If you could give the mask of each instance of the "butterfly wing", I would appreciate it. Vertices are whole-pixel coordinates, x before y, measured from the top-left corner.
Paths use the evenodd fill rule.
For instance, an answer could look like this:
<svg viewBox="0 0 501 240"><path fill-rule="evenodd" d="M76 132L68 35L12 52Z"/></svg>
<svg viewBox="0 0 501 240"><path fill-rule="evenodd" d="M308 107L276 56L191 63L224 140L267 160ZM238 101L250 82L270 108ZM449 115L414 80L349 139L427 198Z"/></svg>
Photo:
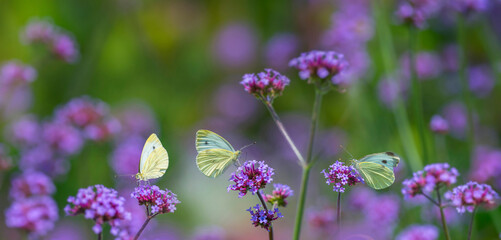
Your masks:
<svg viewBox="0 0 501 240"><path fill-rule="evenodd" d="M196 149L198 153L199 153L205 150L212 149L223 149L231 152L235 152L235 150L229 142L222 137L215 133L211 131L207 130L199 130L196 134Z"/></svg>
<svg viewBox="0 0 501 240"><path fill-rule="evenodd" d="M158 178L164 175L169 165L169 161L168 154L166 150L162 145L156 134L151 134L144 145L139 166L140 180L146 180Z"/></svg>
<svg viewBox="0 0 501 240"><path fill-rule="evenodd" d="M239 152L233 152L228 150L222 149L208 149L203 151L202 151L197 155L196 160L197 165L200 171L205 175L209 177L216 177L223 173L224 171L230 163L238 158Z"/></svg>
<svg viewBox="0 0 501 240"><path fill-rule="evenodd" d="M393 171L387 167L383 165L377 163L371 162L356 162L355 167L358 171L364 180L366 184L372 188L377 190L386 188L393 184L395 177Z"/></svg>
<svg viewBox="0 0 501 240"><path fill-rule="evenodd" d="M359 162L370 162L379 164L384 166L388 168L393 171L394 168L398 165L400 161L400 157L394 153L390 152L384 152L380 153L376 153L368 155L359 160Z"/></svg>

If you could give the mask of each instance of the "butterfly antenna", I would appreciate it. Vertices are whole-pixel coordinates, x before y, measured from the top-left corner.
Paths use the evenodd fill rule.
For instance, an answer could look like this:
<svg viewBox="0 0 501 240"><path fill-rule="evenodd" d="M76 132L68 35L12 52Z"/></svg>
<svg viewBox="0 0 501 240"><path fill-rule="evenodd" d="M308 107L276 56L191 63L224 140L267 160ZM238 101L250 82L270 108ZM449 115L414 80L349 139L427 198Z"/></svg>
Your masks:
<svg viewBox="0 0 501 240"><path fill-rule="evenodd" d="M341 148L347 153L351 156L352 159L355 159L353 155L342 145L340 145L340 149Z"/></svg>
<svg viewBox="0 0 501 240"><path fill-rule="evenodd" d="M253 143L246 145L239 150L242 150L257 143L258 142L253 142Z"/></svg>

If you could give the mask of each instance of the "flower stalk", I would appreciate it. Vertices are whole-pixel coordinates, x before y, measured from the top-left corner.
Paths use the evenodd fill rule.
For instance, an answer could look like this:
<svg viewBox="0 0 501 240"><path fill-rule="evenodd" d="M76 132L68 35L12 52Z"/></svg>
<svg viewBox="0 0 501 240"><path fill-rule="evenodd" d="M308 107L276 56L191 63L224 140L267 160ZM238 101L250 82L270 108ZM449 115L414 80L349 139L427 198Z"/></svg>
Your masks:
<svg viewBox="0 0 501 240"><path fill-rule="evenodd" d="M267 209L266 203L260 191L257 191L257 195L262 204L264 209L265 209L266 212L268 212L268 207ZM268 232L269 240L273 240L274 239L273 226L271 222L270 223L269 230Z"/></svg>
<svg viewBox="0 0 501 240"><path fill-rule="evenodd" d="M468 236L468 240L472 239L471 238L473 228L474 218L476 213L477 207L475 207L472 213L472 214L469 226Z"/></svg>
<svg viewBox="0 0 501 240"><path fill-rule="evenodd" d="M438 204L440 211L442 225L443 227L446 240L450 240L450 235L448 229L448 228L445 217L444 210L443 212L444 207L442 204L441 197L438 185L436 188L436 189Z"/></svg>

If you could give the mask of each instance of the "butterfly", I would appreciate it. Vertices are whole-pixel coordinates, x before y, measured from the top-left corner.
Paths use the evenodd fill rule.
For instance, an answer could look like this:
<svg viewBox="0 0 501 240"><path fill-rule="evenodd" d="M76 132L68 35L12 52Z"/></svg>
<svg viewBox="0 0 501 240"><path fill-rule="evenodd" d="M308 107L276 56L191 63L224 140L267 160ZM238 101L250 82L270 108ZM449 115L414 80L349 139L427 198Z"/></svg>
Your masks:
<svg viewBox="0 0 501 240"><path fill-rule="evenodd" d="M139 180L146 181L158 178L164 175L168 167L169 163L169 159L168 154L166 150L162 145L157 135L153 133L149 137L146 142L143 148L140 160L139 168L139 172L134 177Z"/></svg>
<svg viewBox="0 0 501 240"><path fill-rule="evenodd" d="M386 188L393 184L395 180L393 169L399 164L400 160L399 156L391 152L384 152L380 153L376 153L368 155L359 160L353 159L353 165L360 174L364 180L367 185L372 188L377 190Z"/></svg>
<svg viewBox="0 0 501 240"><path fill-rule="evenodd" d="M198 153L196 160L197 165L200 171L205 175L209 177L216 177L223 173L224 171L230 163L237 160L241 152L240 150L235 150L231 144L226 140L224 138L213 132L208 130L198 130L196 134L196 149Z"/></svg>

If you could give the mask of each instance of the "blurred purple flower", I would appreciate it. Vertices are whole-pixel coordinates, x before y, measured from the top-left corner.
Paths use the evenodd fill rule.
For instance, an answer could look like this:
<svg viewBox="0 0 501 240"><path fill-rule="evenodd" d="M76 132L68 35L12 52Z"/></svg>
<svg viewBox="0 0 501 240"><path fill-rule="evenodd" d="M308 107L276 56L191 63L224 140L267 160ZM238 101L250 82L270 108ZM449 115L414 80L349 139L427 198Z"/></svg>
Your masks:
<svg viewBox="0 0 501 240"><path fill-rule="evenodd" d="M192 240L222 240L226 239L225 234L226 236L225 231L223 228L215 226L211 226L213 227L205 227L197 229L194 234L192 238Z"/></svg>
<svg viewBox="0 0 501 240"><path fill-rule="evenodd" d="M327 51L329 52L313 50L309 52L303 53L298 57L293 59L289 62L289 66L295 68L299 70L299 75L301 79L306 80L310 83L316 78L323 80L329 78L333 84L339 84L338 75L342 73L348 66L348 64L343 55L333 51Z"/></svg>
<svg viewBox="0 0 501 240"><path fill-rule="evenodd" d="M180 203L180 202L177 198L176 194L172 193L169 189L162 190L158 188L160 187L153 185L154 186L147 185L141 186L135 188L134 192L131 193L131 197L136 199L139 205L144 205L151 208L151 214L158 214L171 213L176 210L176 205Z"/></svg>
<svg viewBox="0 0 501 240"><path fill-rule="evenodd" d="M33 95L31 89L27 86L22 86L6 87L0 86L0 118L9 119L9 118L13 119L26 112L27 109L31 106Z"/></svg>
<svg viewBox="0 0 501 240"><path fill-rule="evenodd" d="M482 183L490 180L491 179L501 180L501 175L499 174L501 171L501 149L495 148L491 148L484 146L477 146L474 151L472 165L470 175L471 179Z"/></svg>
<svg viewBox="0 0 501 240"><path fill-rule="evenodd" d="M55 201L51 198L47 196L42 196L40 197L34 197L16 200L5 212L5 219L7 227L12 228L18 228L28 232L30 235L37 236L42 236L54 228L54 224L58 219L58 209Z"/></svg>
<svg viewBox="0 0 501 240"><path fill-rule="evenodd" d="M251 63L254 61L256 55L257 41L254 30L246 24L242 23L233 23L223 27L216 35L214 41L213 54L222 66L226 68L235 68L242 67Z"/></svg>
<svg viewBox="0 0 501 240"><path fill-rule="evenodd" d="M385 234L390 234L392 226L397 222L399 216L400 204L399 198L397 196L390 194L384 195L378 195L375 197L370 199L366 199L366 206L364 206L363 211L365 218L365 220L374 230L387 231ZM383 229L381 229L381 226L387 226Z"/></svg>
<svg viewBox="0 0 501 240"><path fill-rule="evenodd" d="M52 149L48 145L44 144L40 144L34 147L22 150L19 164L21 168L26 169L34 169L42 172L52 177L66 173L68 170L68 161L64 158L60 156L56 156Z"/></svg>
<svg viewBox="0 0 501 240"><path fill-rule="evenodd" d="M218 115L225 119L231 120L224 125L228 126L229 124L233 124L237 125L243 123L249 122L252 118L256 116L257 107L258 107L257 103L253 97L246 94L242 94L242 90L240 86L235 84L225 84L220 87L214 94L214 104L219 113Z"/></svg>
<svg viewBox="0 0 501 240"><path fill-rule="evenodd" d="M47 239L54 240L83 240L90 239L86 231L85 232L82 228L81 224L71 223L67 223L70 221L66 220L64 222L60 221L56 226L54 230L47 236Z"/></svg>
<svg viewBox="0 0 501 240"><path fill-rule="evenodd" d="M130 136L141 136L146 137L157 129L158 122L157 124L153 111L145 104L139 103L127 103L117 111L115 115L118 120L121 127L120 132L121 136L120 137L121 139L126 138Z"/></svg>
<svg viewBox="0 0 501 240"><path fill-rule="evenodd" d="M400 21L406 24L409 24L419 28L423 28L427 19L432 17L439 11L442 6L442 2L433 0L406 0L401 2L396 13L397 16Z"/></svg>
<svg viewBox="0 0 501 240"><path fill-rule="evenodd" d="M37 74L36 70L32 67L28 65L24 65L14 60L5 63L1 66L0 73L0 88L18 86L22 86L27 85L35 80Z"/></svg>
<svg viewBox="0 0 501 240"><path fill-rule="evenodd" d="M441 62L440 58L434 53L430 52L420 52L415 55L415 70L417 77L421 80L425 80L437 77L442 71ZM404 77L410 78L410 56L406 53L400 60Z"/></svg>
<svg viewBox="0 0 501 240"><path fill-rule="evenodd" d="M36 43L50 43L52 40L56 32L54 25L50 22L46 20L42 20L34 19L35 20L31 20L24 30L21 37L23 41L24 41L29 44Z"/></svg>
<svg viewBox="0 0 501 240"><path fill-rule="evenodd" d="M396 236L396 240L437 240L439 236L438 228L432 225L411 225L405 229Z"/></svg>
<svg viewBox="0 0 501 240"><path fill-rule="evenodd" d="M256 227L260 227L266 229L267 231L271 230L268 228L271 226L272 222L278 219L283 217L283 215L279 212L278 208L273 209L275 210L270 210L266 211L265 209L261 209L261 206L262 205L258 204L254 207L252 207L246 210L251 214L251 222L252 220L254 226Z"/></svg>
<svg viewBox="0 0 501 240"><path fill-rule="evenodd" d="M40 140L41 131L40 126L35 116L31 115L26 115L11 124L9 128L9 140L22 147L32 146L38 143Z"/></svg>
<svg viewBox="0 0 501 240"><path fill-rule="evenodd" d="M227 188L228 192L231 190L235 191L239 191L239 198L245 196L249 190L253 194L266 186L266 184L271 183L274 173L274 169L270 167L263 161L249 160L251 161L247 161L234 172L231 176L229 180L235 183L231 185Z"/></svg>
<svg viewBox="0 0 501 240"><path fill-rule="evenodd" d="M455 168L451 168L448 163L436 163L425 166L423 171L420 171L413 173L413 178L404 180L403 183L402 193L406 199L415 197L416 195L424 193L427 194L443 186L449 186L457 181L459 174Z"/></svg>
<svg viewBox="0 0 501 240"><path fill-rule="evenodd" d="M107 188L102 185L97 185L79 189L79 190L76 196L71 196L67 199L69 204L64 208L66 214L73 216L80 214L84 214L85 219L91 219L96 222L93 228L94 233L99 234L102 232L102 224L108 222L111 226L111 234L115 236L123 236L128 234L121 227L122 221L130 221L130 213L124 210L124 204L125 199L119 196L116 190Z"/></svg>
<svg viewBox="0 0 501 240"><path fill-rule="evenodd" d="M454 1L450 1L450 5L453 10L460 12L466 15L468 15L477 12L484 12L488 10L489 5L489 1L487 0L456 0Z"/></svg>
<svg viewBox="0 0 501 240"><path fill-rule="evenodd" d="M445 198L451 201L451 204L456 208L459 213L463 213L466 211L473 212L475 208L481 205L485 205L490 208L495 206L497 198L499 200L499 195L494 191L490 185L484 184L478 184L480 183L470 181L467 184L459 186L455 188L451 191L445 193Z"/></svg>
<svg viewBox="0 0 501 240"><path fill-rule="evenodd" d="M430 129L434 132L440 134L446 134L449 130L449 125L447 121L442 116L438 115L434 115L431 119L430 124Z"/></svg>
<svg viewBox="0 0 501 240"><path fill-rule="evenodd" d="M109 108L104 102L86 96L82 97L73 99L67 103L63 106L56 110L55 118L61 121L73 124L77 127L82 129L95 123L99 122L109 114Z"/></svg>
<svg viewBox="0 0 501 240"><path fill-rule="evenodd" d="M454 45L447 45L443 50L441 54L442 63L444 70L450 71L452 72L456 72L459 68L458 46Z"/></svg>
<svg viewBox="0 0 501 240"><path fill-rule="evenodd" d="M345 185L351 186L355 185L360 182L363 182L358 173L356 169L350 166L345 166L343 162L337 161L326 169L322 170L321 172L327 180L326 182L328 185L333 184L333 191L338 192L345 192Z"/></svg>
<svg viewBox="0 0 501 240"><path fill-rule="evenodd" d="M70 155L78 153L81 149L84 143L84 141L79 131L75 128L69 125L56 122L52 122L43 124L43 141L49 145L54 151L63 155Z"/></svg>
<svg viewBox="0 0 501 240"><path fill-rule="evenodd" d="M117 174L125 175L129 174L132 175L136 173L138 169L139 160L141 156L142 150L144 143L144 138L137 136L133 136L125 139L118 143L114 150L112 154L111 160L111 164L113 168Z"/></svg>
<svg viewBox="0 0 501 240"><path fill-rule="evenodd" d="M265 72L261 72L256 74L245 74L242 79L244 79L240 82L244 87L245 91L255 96L256 98L265 100L271 102L277 97L281 95L285 87L289 85L290 81L286 76L282 75L278 72L271 69L265 69Z"/></svg>
<svg viewBox="0 0 501 240"><path fill-rule="evenodd" d="M465 107L462 103L458 102L452 102L444 107L442 111L443 113L444 118L446 119L449 124L450 130L453 135L457 137L464 137L468 122L467 117L467 111Z"/></svg>
<svg viewBox="0 0 501 240"><path fill-rule="evenodd" d="M269 194L263 195L264 201L267 202L271 203L273 205L277 204L277 206L282 207L286 207L287 203L286 199L291 196L293 196L293 190L287 185L276 183L278 184L273 184L274 188L274 189L271 195Z"/></svg>
<svg viewBox="0 0 501 240"><path fill-rule="evenodd" d="M295 35L288 33L283 33L281 34L277 34L268 41L266 45L265 52L267 65L280 70L285 70L288 66L288 61L296 55L299 47L299 39Z"/></svg>
<svg viewBox="0 0 501 240"><path fill-rule="evenodd" d="M396 78L391 77L380 80L378 86L378 95L380 100L386 107L391 108L395 107L398 100L403 100L407 91L408 87L408 83L401 78Z"/></svg>
<svg viewBox="0 0 501 240"><path fill-rule="evenodd" d="M75 40L73 38L66 34L57 34L53 37L52 42L51 51L56 57L68 63L73 63L77 61L79 56L79 53L76 44Z"/></svg>
<svg viewBox="0 0 501 240"><path fill-rule="evenodd" d="M474 67L470 67L468 72L469 74L469 87L472 92L478 97L482 98L483 97L487 97L491 92L495 84L495 81L491 71L490 71L489 67L485 66L476 66Z"/></svg>
<svg viewBox="0 0 501 240"><path fill-rule="evenodd" d="M10 197L16 201L22 199L34 196L50 195L54 193L56 189L52 181L49 177L42 173L30 170L26 170L22 175L16 177L12 180L10 192Z"/></svg>
<svg viewBox="0 0 501 240"><path fill-rule="evenodd" d="M309 224L314 230L313 232L318 233L316 232L323 233L321 235L330 235L330 233L334 232L336 216L336 212L334 208L330 207L324 207L319 209L315 208L307 209L307 220Z"/></svg>
<svg viewBox="0 0 501 240"><path fill-rule="evenodd" d="M110 118L108 119L102 121L104 122L102 122L87 126L84 130L85 137L86 137L91 140L96 141L104 141L109 139L116 135L120 130L121 126L118 120L114 118Z"/></svg>

